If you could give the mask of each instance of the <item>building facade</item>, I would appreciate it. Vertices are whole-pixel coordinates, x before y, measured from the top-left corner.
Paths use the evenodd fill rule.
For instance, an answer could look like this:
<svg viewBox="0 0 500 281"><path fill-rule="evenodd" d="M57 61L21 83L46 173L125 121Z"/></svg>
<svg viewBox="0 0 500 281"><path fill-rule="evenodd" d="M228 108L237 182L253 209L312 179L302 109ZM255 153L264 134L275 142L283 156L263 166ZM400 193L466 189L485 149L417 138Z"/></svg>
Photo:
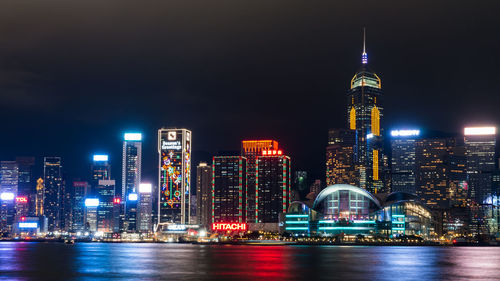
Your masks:
<svg viewBox="0 0 500 281"><path fill-rule="evenodd" d="M247 205L246 212L247 222L252 223L258 222L256 209L257 204L256 203L257 198L256 189L256 160L258 156L262 155L262 151L266 150L278 150L278 142L273 140L243 140L241 146L241 155L247 159Z"/></svg>
<svg viewBox="0 0 500 281"><path fill-rule="evenodd" d="M61 229L61 221L63 218L63 209L62 202L65 193L63 181L62 166L62 162L60 157L44 157L44 201L43 212L49 222L47 228L50 233Z"/></svg>
<svg viewBox="0 0 500 281"><path fill-rule="evenodd" d="M368 63L367 54L363 46L362 60L362 64L361 68L352 79L349 91L347 97L348 102L347 111L349 129L353 131L354 135L353 160L357 175L357 186L376 194L383 188L384 182L382 177L383 173L382 162L383 164L383 145L381 121L383 114L383 108L381 104L382 95L381 80L378 75L368 69Z"/></svg>
<svg viewBox="0 0 500 281"><path fill-rule="evenodd" d="M202 162L197 167L197 179L196 183L197 191L197 209L196 213L197 217L197 223L205 227L209 226L212 220L211 217L212 195L212 167L207 164Z"/></svg>
<svg viewBox="0 0 500 281"><path fill-rule="evenodd" d="M283 154L281 150L263 150L262 155L257 157L256 162L256 175L255 214L257 223L278 223L280 214L285 213L291 201L291 161L290 157Z"/></svg>
<svg viewBox="0 0 500 281"><path fill-rule="evenodd" d="M420 130L393 130L391 133L391 150L392 154L391 161L391 172L392 180L391 182L392 192L404 192L412 194L416 194L416 141L420 134Z"/></svg>
<svg viewBox="0 0 500 281"><path fill-rule="evenodd" d="M328 145L326 149L326 181L327 185L338 184L356 184L357 180L357 175L354 160L354 151L355 131L343 129L330 129L328 133Z"/></svg>
<svg viewBox="0 0 500 281"><path fill-rule="evenodd" d="M191 169L191 142L192 138L191 131L184 129L167 129L163 128L158 130L159 173L158 178L159 183L158 218L158 223L174 222L172 223L186 224L190 224L190 191Z"/></svg>
<svg viewBox="0 0 500 281"><path fill-rule="evenodd" d="M247 159L242 156L214 156L212 166L212 185L211 192L212 196L211 209L211 222L237 222L241 223L246 222L246 217L247 191Z"/></svg>

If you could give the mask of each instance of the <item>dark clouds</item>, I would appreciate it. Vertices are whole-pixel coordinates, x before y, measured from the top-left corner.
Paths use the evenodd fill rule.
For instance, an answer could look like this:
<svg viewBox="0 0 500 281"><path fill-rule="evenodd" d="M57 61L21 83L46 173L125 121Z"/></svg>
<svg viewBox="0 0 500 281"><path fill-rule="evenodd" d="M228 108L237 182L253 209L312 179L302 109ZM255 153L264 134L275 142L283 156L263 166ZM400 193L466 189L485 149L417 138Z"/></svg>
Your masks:
<svg viewBox="0 0 500 281"><path fill-rule="evenodd" d="M64 156L71 175L82 175L93 151L110 151L116 168L120 165L120 135L123 130L139 129L146 133L146 177L154 178L156 129L161 126L187 127L193 129L195 150L214 152L226 149L238 149L241 138L276 138L292 156L296 167L313 171L316 177L322 177L324 146L328 127L345 127L345 95L349 82L359 65L361 48L361 28L367 26L369 60L372 67L381 77L385 94L385 127L411 124L434 130L456 131L466 122L500 122L496 107L500 101L500 87L497 82L500 44L497 1L466 2L462 1L81 1L11 1L0 4L0 116L9 135L0 140L2 159L22 154L55 154Z"/></svg>

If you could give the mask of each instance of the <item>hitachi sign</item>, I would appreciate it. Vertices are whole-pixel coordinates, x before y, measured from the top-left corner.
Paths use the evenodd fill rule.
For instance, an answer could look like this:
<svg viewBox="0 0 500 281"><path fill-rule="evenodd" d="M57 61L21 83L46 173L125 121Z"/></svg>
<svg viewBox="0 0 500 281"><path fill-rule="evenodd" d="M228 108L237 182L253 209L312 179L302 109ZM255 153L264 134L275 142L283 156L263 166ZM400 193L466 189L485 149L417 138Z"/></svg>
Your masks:
<svg viewBox="0 0 500 281"><path fill-rule="evenodd" d="M247 226L246 223L213 223L212 226L212 230L215 231L245 231L247 230Z"/></svg>

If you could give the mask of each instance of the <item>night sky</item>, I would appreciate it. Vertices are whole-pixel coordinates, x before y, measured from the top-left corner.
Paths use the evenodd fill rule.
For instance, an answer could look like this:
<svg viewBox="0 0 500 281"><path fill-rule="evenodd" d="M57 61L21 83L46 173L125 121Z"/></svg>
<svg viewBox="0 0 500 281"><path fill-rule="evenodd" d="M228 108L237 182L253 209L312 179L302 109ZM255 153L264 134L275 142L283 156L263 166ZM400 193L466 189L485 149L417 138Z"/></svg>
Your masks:
<svg viewBox="0 0 500 281"><path fill-rule="evenodd" d="M387 129L402 126L458 133L465 124L499 124L500 86L500 22L498 1L223 1L185 1L2 1L0 11L0 115L2 127L0 142L0 160L10 160L17 156L62 156L69 179L87 176L92 153L96 152L109 153L114 167L114 177L120 182L122 132L138 130L144 132L143 178L155 182L157 173L156 132L159 127L184 127L193 130L193 164L222 150L239 150L241 139L275 138L292 158L294 169L306 169L315 178L324 179L324 154L328 128L346 127L346 95L351 78L359 67L362 48L362 28L367 27L367 48L370 68L380 76L385 97L383 127Z"/></svg>

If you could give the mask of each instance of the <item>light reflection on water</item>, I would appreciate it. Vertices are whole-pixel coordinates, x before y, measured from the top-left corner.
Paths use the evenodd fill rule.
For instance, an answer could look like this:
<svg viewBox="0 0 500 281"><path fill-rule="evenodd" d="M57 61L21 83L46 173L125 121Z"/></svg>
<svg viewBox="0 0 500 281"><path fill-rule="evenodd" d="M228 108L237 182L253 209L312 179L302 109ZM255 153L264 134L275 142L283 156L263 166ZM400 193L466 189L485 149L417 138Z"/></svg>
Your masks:
<svg viewBox="0 0 500 281"><path fill-rule="evenodd" d="M74 245L68 245L61 243L30 243L0 242L0 279L17 280L336 280L498 280L500 276L500 247L360 247L326 246L221 246L178 244L136 244L78 243Z"/></svg>

